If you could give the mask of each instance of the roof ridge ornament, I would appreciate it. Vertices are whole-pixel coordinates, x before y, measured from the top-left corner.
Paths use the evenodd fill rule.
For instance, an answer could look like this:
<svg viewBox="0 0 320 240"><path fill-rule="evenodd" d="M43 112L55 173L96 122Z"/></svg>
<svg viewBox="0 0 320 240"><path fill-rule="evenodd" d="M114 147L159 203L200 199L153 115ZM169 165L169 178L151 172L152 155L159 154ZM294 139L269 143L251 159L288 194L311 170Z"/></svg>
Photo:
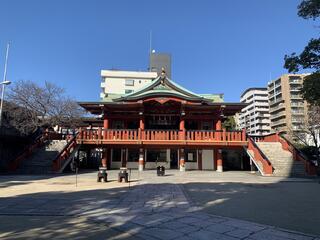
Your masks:
<svg viewBox="0 0 320 240"><path fill-rule="evenodd" d="M161 84L163 85L164 84L164 80L166 77L166 72L164 67L162 67L161 72Z"/></svg>

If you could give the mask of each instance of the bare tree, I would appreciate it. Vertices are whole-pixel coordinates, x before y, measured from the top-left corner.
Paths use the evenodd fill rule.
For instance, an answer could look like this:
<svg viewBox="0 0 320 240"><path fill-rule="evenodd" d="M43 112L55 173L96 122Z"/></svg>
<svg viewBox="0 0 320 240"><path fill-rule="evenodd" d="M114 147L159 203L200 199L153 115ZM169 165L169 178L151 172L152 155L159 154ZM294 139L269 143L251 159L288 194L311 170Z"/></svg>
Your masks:
<svg viewBox="0 0 320 240"><path fill-rule="evenodd" d="M320 146L320 107L318 106L311 105L310 107L309 105L308 116L308 120L300 123L296 130L299 130L297 131L291 131L291 134L293 138L297 139L297 142L306 146L313 147L317 150L317 159L319 163Z"/></svg>
<svg viewBox="0 0 320 240"><path fill-rule="evenodd" d="M27 134L34 131L40 127L60 125L65 125L74 126L76 121L82 116L83 112L77 103L65 94L64 89L52 83L46 82L43 87L31 81L23 81L23 80L14 84L10 89L8 96L8 101L11 103L6 105L7 118L10 124L11 125L23 133Z"/></svg>

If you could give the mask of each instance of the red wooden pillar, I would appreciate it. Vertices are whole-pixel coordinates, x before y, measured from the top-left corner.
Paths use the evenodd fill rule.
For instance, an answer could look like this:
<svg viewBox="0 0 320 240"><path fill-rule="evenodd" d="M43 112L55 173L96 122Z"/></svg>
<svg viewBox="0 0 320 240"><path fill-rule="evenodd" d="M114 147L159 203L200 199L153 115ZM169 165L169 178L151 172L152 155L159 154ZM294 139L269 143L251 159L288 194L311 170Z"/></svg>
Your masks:
<svg viewBox="0 0 320 240"><path fill-rule="evenodd" d="M105 114L104 114L103 129L103 139L107 139L107 131L109 128L109 120L107 115Z"/></svg>
<svg viewBox="0 0 320 240"><path fill-rule="evenodd" d="M185 140L185 119L181 117L180 120L179 128L180 132L180 140Z"/></svg>
<svg viewBox="0 0 320 240"><path fill-rule="evenodd" d="M222 129L222 124L221 119L217 119L215 122L215 130L217 131L221 131ZM221 132L217 132L216 134L217 136L217 140L220 141L221 141L222 132L221 134Z"/></svg>
<svg viewBox="0 0 320 240"><path fill-rule="evenodd" d="M139 123L139 128L142 130L146 129L145 128L144 116L140 116Z"/></svg>
<svg viewBox="0 0 320 240"><path fill-rule="evenodd" d="M222 123L221 119L217 119L215 123L215 129L218 130L222 130Z"/></svg>
<svg viewBox="0 0 320 240"><path fill-rule="evenodd" d="M198 170L202 170L202 149L199 149L198 152Z"/></svg>
<svg viewBox="0 0 320 240"><path fill-rule="evenodd" d="M108 156L108 149L106 148L104 148L102 154L102 158L101 163L102 167L103 167L107 168Z"/></svg>
<svg viewBox="0 0 320 240"><path fill-rule="evenodd" d="M218 149L216 150L217 154L216 152L217 161L216 159L217 165L217 169L216 167L217 172L223 172L223 162L222 155L222 151L221 149Z"/></svg>
<svg viewBox="0 0 320 240"><path fill-rule="evenodd" d="M138 135L139 140L142 140L143 133L145 128L144 116L141 115L139 120L139 124Z"/></svg>

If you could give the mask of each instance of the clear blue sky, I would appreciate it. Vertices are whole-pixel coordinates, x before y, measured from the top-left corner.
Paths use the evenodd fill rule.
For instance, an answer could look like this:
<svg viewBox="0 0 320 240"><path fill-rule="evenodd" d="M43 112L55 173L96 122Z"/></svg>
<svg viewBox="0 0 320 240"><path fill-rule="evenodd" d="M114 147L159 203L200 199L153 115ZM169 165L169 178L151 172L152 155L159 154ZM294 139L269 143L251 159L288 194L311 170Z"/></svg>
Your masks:
<svg viewBox="0 0 320 240"><path fill-rule="evenodd" d="M15 81L20 79L31 80L41 83L45 81L53 82L65 88L67 93L78 100L85 101L98 100L100 91L100 70L114 68L129 70L146 70L148 66L149 30L153 32L153 48L158 52L168 52L172 54L172 79L182 85L197 93L225 93L225 101L239 101L240 94L247 88L266 86L270 76L274 78L286 72L283 68L283 58L286 53L301 51L311 37L319 35L314 22L301 19L297 15L297 6L301 0L196 0L182 1L164 0L160 1L134 0L30 0L26 1L12 0L0 0L0 70L2 77L6 42L11 41L11 47L8 72L8 80Z"/></svg>

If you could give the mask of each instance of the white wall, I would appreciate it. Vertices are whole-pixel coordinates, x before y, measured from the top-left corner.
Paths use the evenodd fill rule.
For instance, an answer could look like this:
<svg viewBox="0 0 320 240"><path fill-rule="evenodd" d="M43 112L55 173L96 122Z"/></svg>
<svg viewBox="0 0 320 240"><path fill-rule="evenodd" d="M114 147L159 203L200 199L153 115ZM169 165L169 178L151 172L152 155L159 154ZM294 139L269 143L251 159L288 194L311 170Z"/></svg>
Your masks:
<svg viewBox="0 0 320 240"><path fill-rule="evenodd" d="M125 94L125 91L126 89L136 91L144 86L148 84L153 80L151 79L143 79L123 78L106 78L106 80L102 85L104 88L104 93L123 94ZM132 86L126 86L125 81L126 83L126 79L134 80L134 85Z"/></svg>
<svg viewBox="0 0 320 240"><path fill-rule="evenodd" d="M205 170L214 170L214 159L213 150L203 150L202 153L202 169Z"/></svg>
<svg viewBox="0 0 320 240"><path fill-rule="evenodd" d="M197 170L198 168L198 162L186 162L185 165L185 169L188 170Z"/></svg>

